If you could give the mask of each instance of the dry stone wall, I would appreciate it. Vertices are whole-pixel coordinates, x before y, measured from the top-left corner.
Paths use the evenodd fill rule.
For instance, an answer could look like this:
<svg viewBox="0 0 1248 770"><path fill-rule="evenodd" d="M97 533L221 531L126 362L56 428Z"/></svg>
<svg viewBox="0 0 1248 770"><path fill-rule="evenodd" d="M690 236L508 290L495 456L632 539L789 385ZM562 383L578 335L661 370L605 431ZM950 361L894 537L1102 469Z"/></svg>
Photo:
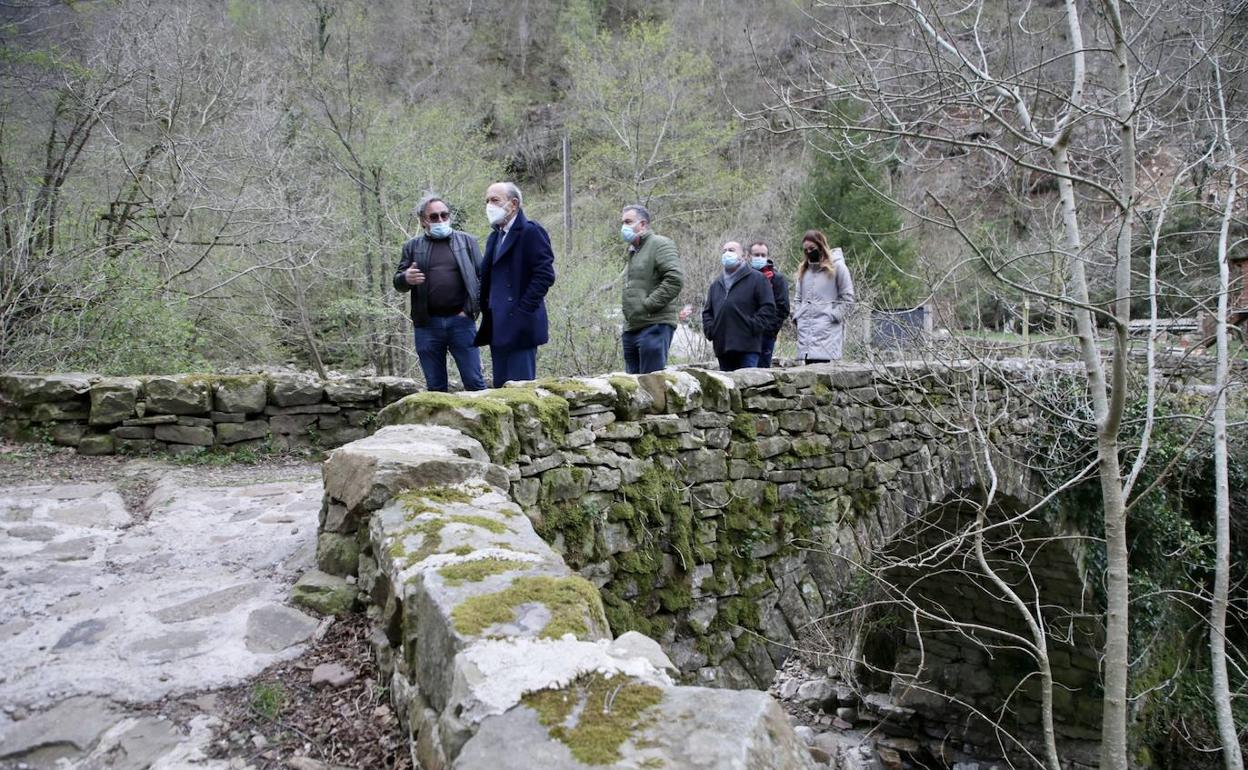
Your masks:
<svg viewBox="0 0 1248 770"><path fill-rule="evenodd" d="M800 770L814 766L809 752L794 733L779 707L767 694L674 686L674 667L655 641L633 631L613 639L596 587L569 569L508 495L509 473L492 461L479 441L451 428L423 425L390 426L333 452L324 467L327 494L347 511L369 510L365 552L359 556L359 586L368 595L376 623L374 645L397 711L409 731L413 758L425 770L490 768L572 770L594 767L724 768L730 770Z"/></svg>
<svg viewBox="0 0 1248 770"><path fill-rule="evenodd" d="M616 635L634 631L658 641L683 683L737 689L763 687L817 619L849 605L856 564L887 545L891 536L951 498L980 496L986 482L977 465L986 450L993 460L998 498L1031 502L1043 484L1027 463L1036 448L1038 416L1028 397L1078 386L1078 377L1062 367L1005 362L984 373L980 368L901 363L880 367L845 365L727 373L690 369L647 375L537 381L474 394L414 394L384 409L378 419L385 425L436 427L476 441L486 454L492 481L565 563L598 590L607 624ZM431 461L417 471L374 473L369 484L343 482L345 465L326 463L326 494L318 553L322 569L359 575L395 637L396 610L390 594L375 592L396 573L387 556L394 497L409 486L464 483L467 465L486 461L485 458ZM1059 540L1068 550L1052 558L1052 585L1067 591L1070 607L1086 602L1076 541ZM977 738L945 700L894 705L913 714L923 708L930 728ZM917 670L880 696L899 700L950 684ZM1086 655L1059 656L1058 681L1087 685ZM948 662L989 677L971 653L952 650ZM996 685L970 699L978 708L997 704ZM892 663L910 663L908 647L902 642ZM972 425L992 443L979 442ZM404 455L396 448L387 463Z"/></svg>
<svg viewBox="0 0 1248 770"><path fill-rule="evenodd" d="M0 434L25 441L47 440L58 445L76 447L81 454L94 455L164 451L176 454L197 453L213 446L235 449L268 444L281 448L304 446L336 447L371 434L379 409L417 390L417 383L410 379L383 377L324 380L298 375L188 375L137 377L104 377L93 375L34 375L13 374L0 376Z"/></svg>

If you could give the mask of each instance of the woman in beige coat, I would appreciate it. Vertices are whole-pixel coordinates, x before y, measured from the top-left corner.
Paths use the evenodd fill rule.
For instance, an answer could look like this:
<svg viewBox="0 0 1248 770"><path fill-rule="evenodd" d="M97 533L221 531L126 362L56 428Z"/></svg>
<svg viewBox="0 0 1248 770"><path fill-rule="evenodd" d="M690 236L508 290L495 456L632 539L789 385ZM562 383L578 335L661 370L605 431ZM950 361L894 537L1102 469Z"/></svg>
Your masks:
<svg viewBox="0 0 1248 770"><path fill-rule="evenodd" d="M822 363L841 359L844 339L844 320L851 308L854 300L853 283L840 248L829 248L824 234L817 230L809 230L803 235L802 246L804 257L795 281L796 289L792 316L796 325L797 337L797 357L800 364Z"/></svg>

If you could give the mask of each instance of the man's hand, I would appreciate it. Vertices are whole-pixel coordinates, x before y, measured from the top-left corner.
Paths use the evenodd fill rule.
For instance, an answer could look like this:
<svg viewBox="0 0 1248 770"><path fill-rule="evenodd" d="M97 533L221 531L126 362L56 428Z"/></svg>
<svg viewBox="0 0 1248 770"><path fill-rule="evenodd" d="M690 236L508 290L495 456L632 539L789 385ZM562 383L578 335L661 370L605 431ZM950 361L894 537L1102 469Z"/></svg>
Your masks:
<svg viewBox="0 0 1248 770"><path fill-rule="evenodd" d="M679 310L678 315L679 321L683 322L689 318L693 314L693 309L692 305L685 305Z"/></svg>
<svg viewBox="0 0 1248 770"><path fill-rule="evenodd" d="M413 286L423 284L425 281L425 276L419 269L414 266L410 266L404 273L404 279L408 285Z"/></svg>

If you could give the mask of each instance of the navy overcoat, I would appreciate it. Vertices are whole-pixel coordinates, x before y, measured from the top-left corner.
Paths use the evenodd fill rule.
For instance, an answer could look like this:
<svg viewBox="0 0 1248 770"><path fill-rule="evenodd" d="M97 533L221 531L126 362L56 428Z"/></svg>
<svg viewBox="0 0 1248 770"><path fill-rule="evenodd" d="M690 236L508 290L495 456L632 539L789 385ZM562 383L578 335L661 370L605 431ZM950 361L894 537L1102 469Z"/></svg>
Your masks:
<svg viewBox="0 0 1248 770"><path fill-rule="evenodd" d="M529 220L519 211L507 236L499 249L500 230L494 230L487 239L480 291L482 321L475 340L477 346L488 345L507 350L531 348L547 343L549 338L548 321L544 298L555 279L554 257L549 236L541 225Z"/></svg>

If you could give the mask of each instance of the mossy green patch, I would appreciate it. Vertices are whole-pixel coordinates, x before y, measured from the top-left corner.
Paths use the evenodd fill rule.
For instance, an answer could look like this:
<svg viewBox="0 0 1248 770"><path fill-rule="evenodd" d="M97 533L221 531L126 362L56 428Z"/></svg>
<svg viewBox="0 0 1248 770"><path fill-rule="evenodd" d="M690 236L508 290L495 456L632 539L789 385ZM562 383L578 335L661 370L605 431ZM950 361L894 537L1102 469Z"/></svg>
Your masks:
<svg viewBox="0 0 1248 770"><path fill-rule="evenodd" d="M494 534L503 534L508 530L502 523L480 515L464 514L453 514L413 520L394 534L394 538L387 551L392 559L404 562L404 566L414 565L435 554L442 552L442 529L452 523L456 523L479 527ZM421 545L414 551L408 552L404 544L405 539L413 535L421 535ZM469 554L473 549L465 545L450 551L462 555L465 548Z"/></svg>
<svg viewBox="0 0 1248 770"><path fill-rule="evenodd" d="M639 390L639 383L634 379L628 377L614 376L608 377L608 382L616 392L617 397L625 398L630 397Z"/></svg>
<svg viewBox="0 0 1248 770"><path fill-rule="evenodd" d="M487 558L451 564L439 569L438 573L449 586L459 586L466 582L479 582L490 576L522 568L530 563L514 559Z"/></svg>
<svg viewBox="0 0 1248 770"><path fill-rule="evenodd" d="M411 513L418 513L438 510L433 506L451 504L455 503L468 504L472 502L474 496L460 489L444 486L436 486L410 489L397 495L396 499Z"/></svg>
<svg viewBox="0 0 1248 770"><path fill-rule="evenodd" d="M753 416L747 413L738 413L733 419L731 427L732 432L736 438L749 441L753 441L757 439L757 428Z"/></svg>
<svg viewBox="0 0 1248 770"><path fill-rule="evenodd" d="M491 456L503 455L503 462L510 462L518 452L518 447L503 447L502 421L511 417L511 409L503 400L494 398L468 397L462 395L437 392L422 392L407 396L383 409L379 416L383 425L423 423L439 411L473 410L478 416L471 420L456 420L455 425L479 441Z"/></svg>
<svg viewBox="0 0 1248 770"><path fill-rule="evenodd" d="M533 382L534 386L563 397L596 394L597 390L589 384L579 380L552 377L539 379Z"/></svg>
<svg viewBox="0 0 1248 770"><path fill-rule="evenodd" d="M522 703L537 712L539 722L546 727L550 736L566 745L576 760L587 765L605 765L617 762L622 758L620 747L631 737L651 723L655 715L650 711L661 702L663 693L658 687L620 676L608 677L600 673L593 673L577 679L565 687L525 694Z"/></svg>
<svg viewBox="0 0 1248 770"><path fill-rule="evenodd" d="M566 435L570 422L568 401L560 395L539 395L533 387L516 387L489 390L483 398L505 404L514 411L520 405L529 407L549 438L556 441L560 440Z"/></svg>
<svg viewBox="0 0 1248 770"><path fill-rule="evenodd" d="M462 634L475 636L494 625L513 621L520 606L533 603L542 604L551 612L551 618L538 636L555 639L569 633L579 638L586 638L590 630L589 622L605 624L605 614L597 589L587 581L577 576L557 578L549 576L528 576L518 578L507 588L500 592L468 598L452 610L452 619L456 629Z"/></svg>

